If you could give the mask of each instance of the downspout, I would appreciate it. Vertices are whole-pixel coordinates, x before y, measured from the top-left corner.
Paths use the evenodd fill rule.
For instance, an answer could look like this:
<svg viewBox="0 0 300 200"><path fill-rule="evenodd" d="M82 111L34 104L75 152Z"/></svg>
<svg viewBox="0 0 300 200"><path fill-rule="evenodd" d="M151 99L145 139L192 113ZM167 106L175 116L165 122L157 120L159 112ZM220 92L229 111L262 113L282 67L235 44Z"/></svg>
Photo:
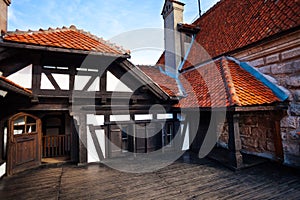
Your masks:
<svg viewBox="0 0 300 200"><path fill-rule="evenodd" d="M192 38L192 40L190 45L185 55L185 56L178 69L178 71L181 71L183 67L187 60L188 56L190 53L192 47L194 43L196 37L193 33Z"/></svg>
<svg viewBox="0 0 300 200"><path fill-rule="evenodd" d="M188 49L183 60L180 65L178 69L178 71L176 75L176 80L178 88L180 95L180 96L185 97L187 96L187 94L181 82L180 83L179 74L178 72L182 70L183 67L187 60L193 45L195 41L196 36L194 33L192 36L192 40Z"/></svg>

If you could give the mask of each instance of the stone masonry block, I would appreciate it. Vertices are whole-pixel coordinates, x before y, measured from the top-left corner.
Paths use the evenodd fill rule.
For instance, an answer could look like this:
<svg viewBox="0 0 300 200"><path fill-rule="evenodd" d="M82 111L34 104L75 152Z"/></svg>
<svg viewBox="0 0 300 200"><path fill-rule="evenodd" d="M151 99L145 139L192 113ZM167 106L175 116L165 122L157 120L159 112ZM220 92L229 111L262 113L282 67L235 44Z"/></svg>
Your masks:
<svg viewBox="0 0 300 200"><path fill-rule="evenodd" d="M259 71L264 74L270 74L271 72L271 67L269 66L265 66L257 69L259 70Z"/></svg>
<svg viewBox="0 0 300 200"><path fill-rule="evenodd" d="M292 103L290 107L290 111L292 116L300 116L300 103Z"/></svg>
<svg viewBox="0 0 300 200"><path fill-rule="evenodd" d="M296 90L294 93L294 98L296 102L300 102L300 90Z"/></svg>
<svg viewBox="0 0 300 200"><path fill-rule="evenodd" d="M295 72L300 72L300 59L299 61L295 61L293 65Z"/></svg>
<svg viewBox="0 0 300 200"><path fill-rule="evenodd" d="M297 48L283 52L282 54L282 58L283 60L292 58L296 57L300 55L300 47Z"/></svg>
<svg viewBox="0 0 300 200"><path fill-rule="evenodd" d="M295 69L294 71L293 63L287 63L283 64L274 64L269 67L271 67L271 71L274 75L281 74L289 74L294 73Z"/></svg>
<svg viewBox="0 0 300 200"><path fill-rule="evenodd" d="M296 87L300 87L300 75L296 75L298 76L293 76L286 80L286 84L289 86Z"/></svg>
<svg viewBox="0 0 300 200"><path fill-rule="evenodd" d="M269 141L267 143L267 150L273 152L275 152L275 147L273 142Z"/></svg>
<svg viewBox="0 0 300 200"><path fill-rule="evenodd" d="M299 141L299 145L300 143L300 135L298 135L299 130L298 132L298 130L294 130L294 131L289 132L288 137L289 140L292 140Z"/></svg>
<svg viewBox="0 0 300 200"><path fill-rule="evenodd" d="M265 64L264 59L265 58L259 58L261 59L254 60L249 63L251 66L256 67L261 66Z"/></svg>
<svg viewBox="0 0 300 200"><path fill-rule="evenodd" d="M300 156L299 148L300 148L299 144L295 143L291 143L283 142L284 149L285 153L297 156Z"/></svg>
<svg viewBox="0 0 300 200"><path fill-rule="evenodd" d="M281 121L281 127L286 128L291 128L296 129L298 126L298 122L299 124L298 119L300 118L292 116L291 116L288 116L284 117Z"/></svg>
<svg viewBox="0 0 300 200"><path fill-rule="evenodd" d="M278 62L280 58L279 59L279 54L274 54L276 55L271 55L266 57L266 64L270 64L273 63Z"/></svg>

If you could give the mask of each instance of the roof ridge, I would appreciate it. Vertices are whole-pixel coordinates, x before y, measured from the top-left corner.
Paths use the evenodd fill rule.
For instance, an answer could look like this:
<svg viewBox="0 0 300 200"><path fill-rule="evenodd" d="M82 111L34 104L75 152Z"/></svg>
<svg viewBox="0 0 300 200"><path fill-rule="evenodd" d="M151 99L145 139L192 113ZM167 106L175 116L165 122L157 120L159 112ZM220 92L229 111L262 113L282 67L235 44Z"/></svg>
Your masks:
<svg viewBox="0 0 300 200"><path fill-rule="evenodd" d="M77 29L76 26L72 25L70 27L71 30L78 31L78 32L86 35L90 37L95 40L105 44L111 47L116 49L116 50L120 51L124 54L130 54L130 50L126 50L121 46L119 46L115 43L113 43L108 40L104 40L103 37L99 37L95 35L90 32L86 31L82 29Z"/></svg>
<svg viewBox="0 0 300 200"><path fill-rule="evenodd" d="M30 30L32 29L25 30L21 30L17 29L14 31L7 31L5 35L4 34L4 38L6 35L17 34L15 35L23 34L27 34L25 33L30 34L30 33L34 34L45 33L56 32L63 31L74 30L74 26L77 31L77 28L73 25L71 25L70 28L65 27L67 26L53 28L54 27L50 27L47 29L40 28L39 30Z"/></svg>
<svg viewBox="0 0 300 200"><path fill-rule="evenodd" d="M211 8L204 13L193 22L190 24L197 24L199 20L205 17L210 13L212 12L224 2L226 1L224 0L219 0L218 2L214 4Z"/></svg>
<svg viewBox="0 0 300 200"><path fill-rule="evenodd" d="M69 31L73 31L84 35L96 41L113 49L114 50L119 52L125 55L127 54L127 55L131 54L129 50L125 50L122 46L119 46L114 43L112 43L89 32L82 29L78 29L75 25L71 25L70 27L66 27L66 26L54 28L50 27L48 29L44 29L40 28L39 30L33 30L29 29L26 31L22 31L18 29L17 29L14 31L9 31L2 35L2 38L5 39L5 37L16 35L29 34L29 35L32 34L36 35L39 34L46 34L60 32Z"/></svg>
<svg viewBox="0 0 300 200"><path fill-rule="evenodd" d="M221 69L223 73L223 76L226 89L228 91L230 102L231 103L235 105L241 106L241 103L235 89L234 82L233 82L229 66L228 65L228 61L226 57L223 57L220 62L221 62Z"/></svg>

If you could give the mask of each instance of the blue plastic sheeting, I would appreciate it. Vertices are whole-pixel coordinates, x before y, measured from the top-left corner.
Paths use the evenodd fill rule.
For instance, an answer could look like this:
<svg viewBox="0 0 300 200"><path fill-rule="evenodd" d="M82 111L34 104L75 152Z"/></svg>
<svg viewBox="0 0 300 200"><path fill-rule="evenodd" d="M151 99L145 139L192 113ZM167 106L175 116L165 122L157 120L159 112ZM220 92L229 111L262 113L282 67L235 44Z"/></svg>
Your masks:
<svg viewBox="0 0 300 200"><path fill-rule="evenodd" d="M245 70L259 80L266 86L272 90L273 92L281 101L285 101L289 96L283 91L275 84L270 81L263 75L258 71L246 63L241 61L239 65Z"/></svg>

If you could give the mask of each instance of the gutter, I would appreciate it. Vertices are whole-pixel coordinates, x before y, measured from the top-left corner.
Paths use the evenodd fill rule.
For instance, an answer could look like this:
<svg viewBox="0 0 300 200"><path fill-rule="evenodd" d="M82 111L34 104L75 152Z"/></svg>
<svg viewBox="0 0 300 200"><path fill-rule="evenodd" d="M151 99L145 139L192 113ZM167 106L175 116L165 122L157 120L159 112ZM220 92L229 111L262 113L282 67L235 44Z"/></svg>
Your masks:
<svg viewBox="0 0 300 200"><path fill-rule="evenodd" d="M260 81L266 86L271 89L274 94L282 101L284 101L288 99L289 97L289 93L286 89L282 87L277 85L268 79L265 75L260 72L255 68L251 66L247 63L245 62L241 62L232 57L226 57L230 60L231 60L235 62L239 65L246 71L252 75L258 80Z"/></svg>

